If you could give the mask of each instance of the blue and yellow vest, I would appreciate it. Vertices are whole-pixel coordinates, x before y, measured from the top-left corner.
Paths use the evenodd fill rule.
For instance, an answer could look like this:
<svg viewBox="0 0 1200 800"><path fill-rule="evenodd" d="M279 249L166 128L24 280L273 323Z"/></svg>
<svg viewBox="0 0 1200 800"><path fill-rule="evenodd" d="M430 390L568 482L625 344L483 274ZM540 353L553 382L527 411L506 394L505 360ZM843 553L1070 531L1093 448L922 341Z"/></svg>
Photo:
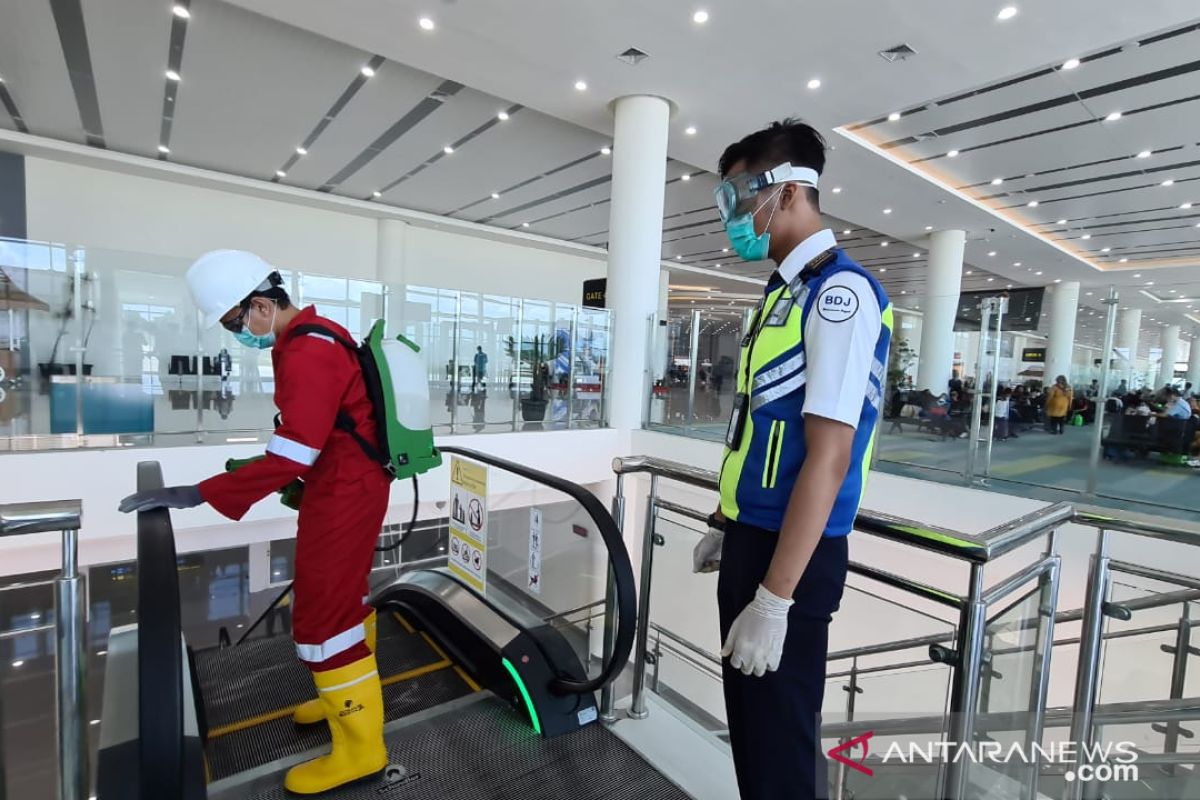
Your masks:
<svg viewBox="0 0 1200 800"><path fill-rule="evenodd" d="M780 530L791 493L806 455L804 416L806 355L803 337L804 324L824 283L839 272L853 271L867 278L876 295L883 320L854 438L849 471L839 491L824 536L844 536L850 532L861 501L872 452L883 395L887 359L893 324L893 310L881 285L838 247L828 262L813 275L806 269L788 285L776 273L756 314L756 326L742 343L736 391L749 396L749 412L737 450L725 449L720 476L721 509L727 519L773 531Z"/></svg>

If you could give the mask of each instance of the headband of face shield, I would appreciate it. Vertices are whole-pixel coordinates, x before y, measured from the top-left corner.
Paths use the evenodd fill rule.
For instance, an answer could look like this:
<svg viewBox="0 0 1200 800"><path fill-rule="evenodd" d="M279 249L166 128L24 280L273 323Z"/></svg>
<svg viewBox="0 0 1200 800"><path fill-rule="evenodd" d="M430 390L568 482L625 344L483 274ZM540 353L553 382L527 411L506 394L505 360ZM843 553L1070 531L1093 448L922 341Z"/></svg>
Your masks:
<svg viewBox="0 0 1200 800"><path fill-rule="evenodd" d="M817 187L819 177L817 172L809 168L795 167L786 162L771 170L757 174L745 173L722 181L715 191L717 205L722 223L727 223L734 217L743 213L752 213L750 203L761 190L771 185L792 182L797 182L804 186Z"/></svg>

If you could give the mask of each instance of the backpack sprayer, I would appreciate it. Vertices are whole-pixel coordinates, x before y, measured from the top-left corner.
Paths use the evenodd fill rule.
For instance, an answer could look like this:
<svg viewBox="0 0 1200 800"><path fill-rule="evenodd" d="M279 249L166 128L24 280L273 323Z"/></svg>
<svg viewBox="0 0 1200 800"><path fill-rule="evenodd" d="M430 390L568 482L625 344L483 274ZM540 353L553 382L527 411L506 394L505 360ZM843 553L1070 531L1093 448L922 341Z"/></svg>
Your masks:
<svg viewBox="0 0 1200 800"><path fill-rule="evenodd" d="M393 551L405 542L415 527L419 512L419 487L417 476L441 465L443 457L434 445L429 409L428 378L418 345L401 335L389 340L384 334L385 320L376 320L360 346L322 324L297 325L290 335L317 333L332 339L353 353L360 365L375 424L376 436L374 442L361 435L347 413L340 410L334 424L353 438L366 455L394 479L411 478L413 487L413 512L406 529L394 544L376 547L377 552ZM297 479L278 491L281 504L298 511L303 497L303 480ZM238 641L244 640L257 625L292 589L291 583ZM247 459L231 459L226 462L226 470L232 472L265 456Z"/></svg>

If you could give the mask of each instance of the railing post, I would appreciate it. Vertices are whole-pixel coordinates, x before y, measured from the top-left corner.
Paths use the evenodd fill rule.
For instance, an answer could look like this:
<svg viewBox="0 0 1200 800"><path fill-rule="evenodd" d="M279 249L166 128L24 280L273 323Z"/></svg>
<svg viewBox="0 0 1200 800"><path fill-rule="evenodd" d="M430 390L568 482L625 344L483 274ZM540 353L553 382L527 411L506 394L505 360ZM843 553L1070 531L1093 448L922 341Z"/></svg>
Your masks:
<svg viewBox="0 0 1200 800"><path fill-rule="evenodd" d="M846 705L846 722L853 722L856 702L856 695L864 692L858 685L858 672L857 655L852 660L848 686L842 687L848 694ZM836 774L833 800L845 800L846 781L847 769L845 764L839 761ZM844 744L846 740L844 736L839 739L839 744Z"/></svg>
<svg viewBox="0 0 1200 800"><path fill-rule="evenodd" d="M983 598L983 564L973 563L970 569L970 589L961 613L956 639L957 658L950 702L950 722L948 730L948 740L955 749L972 743L974 732L975 713L979 695L987 608ZM943 763L941 796L947 800L959 800L966 797L965 786L969 762L964 759L954 759Z"/></svg>
<svg viewBox="0 0 1200 800"><path fill-rule="evenodd" d="M1189 613L1189 603L1184 602L1182 606L1181 616L1178 623L1174 645L1161 645L1162 650L1173 655L1171 684L1169 698L1175 700L1182 699L1186 685L1187 661L1191 651L1190 633L1192 624ZM1165 723L1161 726L1157 725L1152 726L1155 730L1164 734L1163 752L1169 754L1177 753L1181 726L1180 722L1173 720ZM1168 765L1167 769L1172 776L1177 772L1175 765Z"/></svg>
<svg viewBox="0 0 1200 800"><path fill-rule="evenodd" d="M1092 556L1087 585L1080 641L1073 710L1069 741L1073 743L1079 752L1084 752L1093 742L1093 715L1098 696L1104 612L1104 606L1108 596L1110 577L1108 549L1109 535L1107 530L1099 528L1096 551ZM1064 800L1079 800L1083 795L1084 781L1067 782L1064 791Z"/></svg>
<svg viewBox="0 0 1200 800"><path fill-rule="evenodd" d="M652 473L650 483L650 491L647 499L646 522L644 531L639 596L637 633L634 654L633 690L630 716L635 719L645 719L648 715L645 697L645 673L649 628L651 587L655 541L655 526L659 476Z"/></svg>
<svg viewBox="0 0 1200 800"><path fill-rule="evenodd" d="M606 585L604 627L602 654L602 664L607 664L614 654L617 622L616 611L615 577L610 564ZM618 529L623 532L625 515L624 475L617 474L616 483L612 505L612 514ZM616 721L614 680L601 689L600 718L609 723Z"/></svg>
<svg viewBox="0 0 1200 800"><path fill-rule="evenodd" d="M57 704L59 772L58 800L87 800L89 778L86 727L86 660L84 656L86 613L79 571L77 538L81 523L81 502L71 501L0 505L0 536L62 531L62 570L55 582Z"/></svg>
<svg viewBox="0 0 1200 800"><path fill-rule="evenodd" d="M1031 713L1026 733L1028 747L1040 742L1044 730L1052 653L1054 645L1055 619L1061 570L1061 558L1056 556L1054 565L1041 576L1038 607L1037 648L1031 685L1030 709ZM1026 797L1035 800L1039 796L1037 788L1040 772L1040 764L1031 761L1026 784ZM1053 554L1055 546L1054 536L1052 532L1048 551Z"/></svg>

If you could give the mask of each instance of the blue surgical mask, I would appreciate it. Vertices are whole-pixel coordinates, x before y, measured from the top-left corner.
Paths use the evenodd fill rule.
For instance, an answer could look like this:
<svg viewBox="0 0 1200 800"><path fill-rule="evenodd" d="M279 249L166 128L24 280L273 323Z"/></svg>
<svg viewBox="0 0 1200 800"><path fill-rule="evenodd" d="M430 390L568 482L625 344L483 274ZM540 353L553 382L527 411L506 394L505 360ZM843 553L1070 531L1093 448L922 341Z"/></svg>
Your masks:
<svg viewBox="0 0 1200 800"><path fill-rule="evenodd" d="M769 227L778 206L773 210L762 235L756 233L754 225L754 217L760 209L773 199L777 201L783 188L781 185L774 195L751 212L736 216L726 222L725 227L731 245L740 258L748 262L765 260L768 256L770 239Z"/></svg>
<svg viewBox="0 0 1200 800"><path fill-rule="evenodd" d="M234 334L235 339L244 346L255 349L269 349L275 344L276 338L274 330L274 322L278 308L277 304L273 309L272 319L267 333L260 335L255 334L250 330L248 318L240 331Z"/></svg>

